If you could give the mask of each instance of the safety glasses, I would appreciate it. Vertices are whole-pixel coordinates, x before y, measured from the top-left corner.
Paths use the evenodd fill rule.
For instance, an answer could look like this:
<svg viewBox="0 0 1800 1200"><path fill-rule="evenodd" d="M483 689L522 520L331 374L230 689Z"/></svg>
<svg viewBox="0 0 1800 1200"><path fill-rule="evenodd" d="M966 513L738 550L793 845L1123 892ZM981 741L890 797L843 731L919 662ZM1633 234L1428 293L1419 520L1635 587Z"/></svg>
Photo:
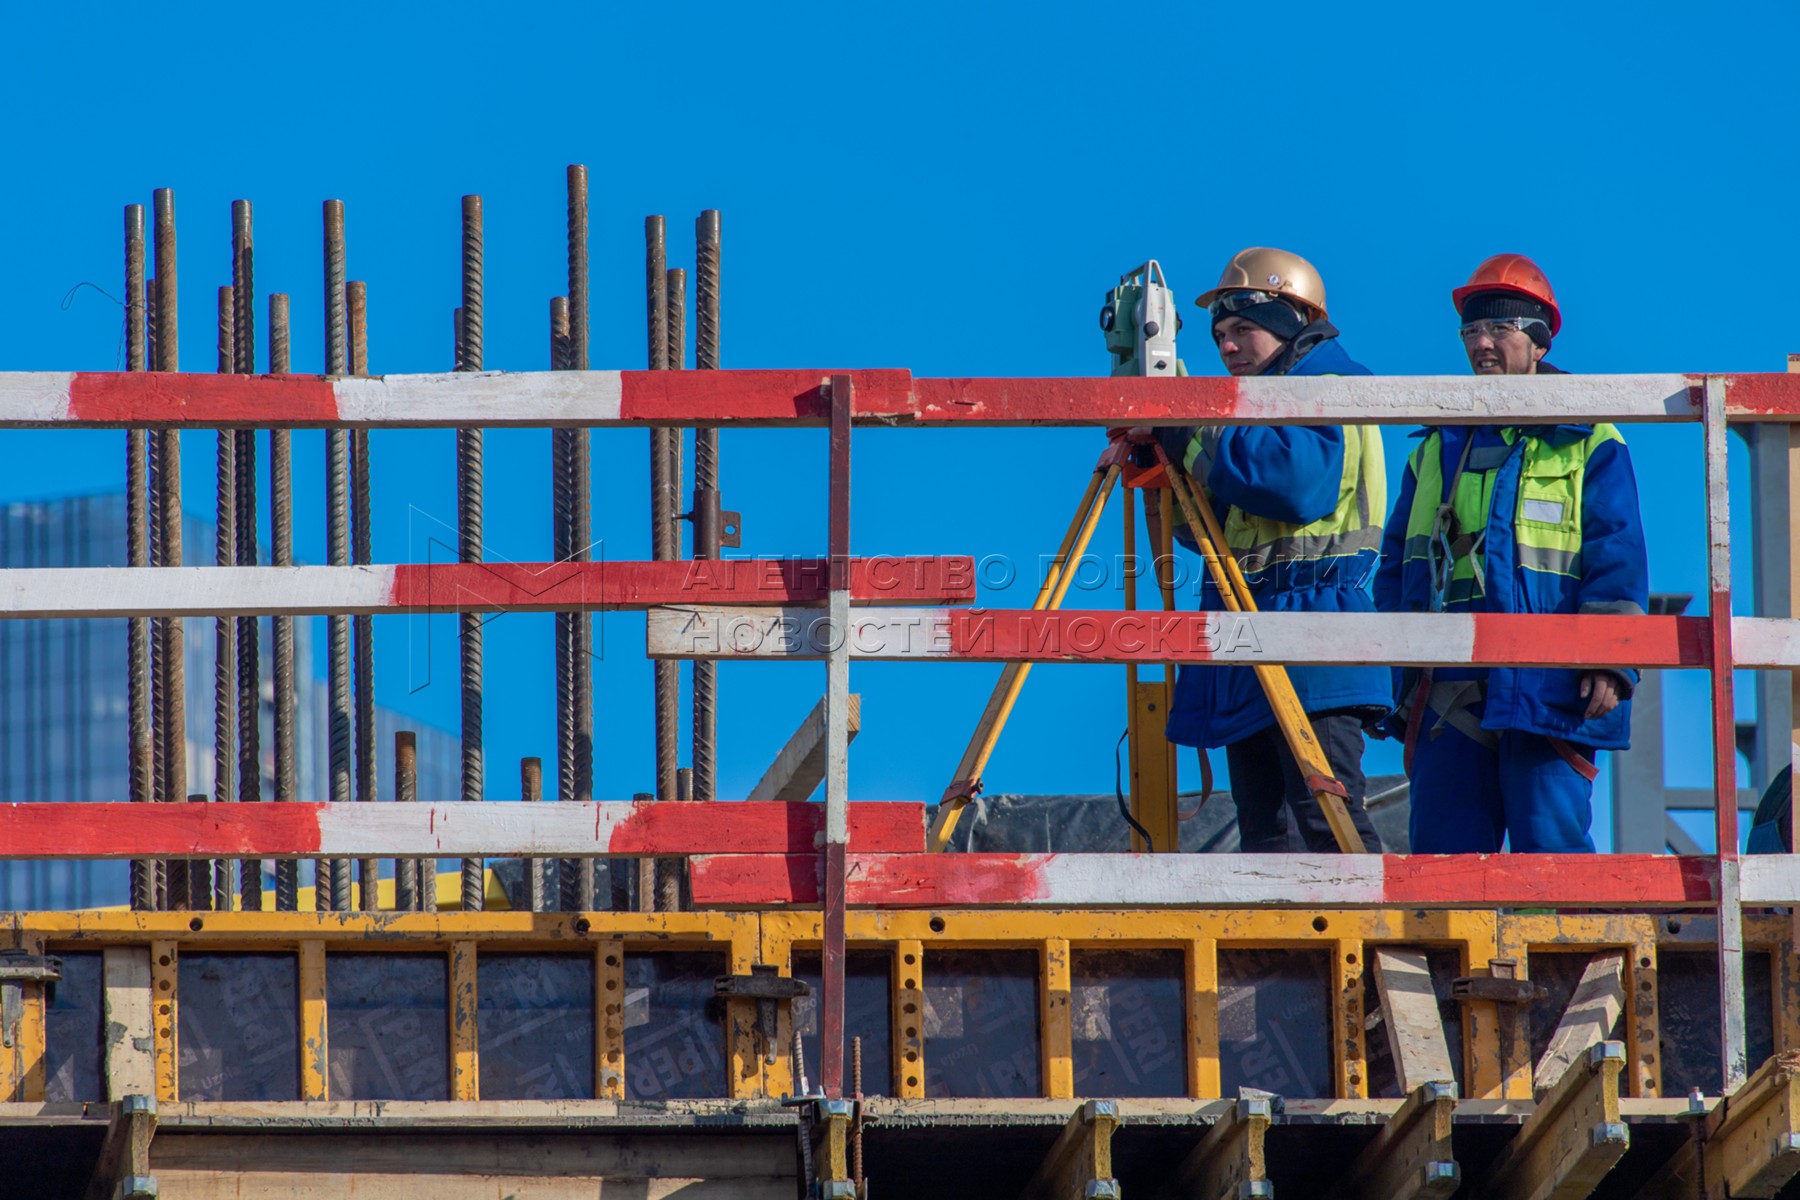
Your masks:
<svg viewBox="0 0 1800 1200"><path fill-rule="evenodd" d="M1525 333L1533 325L1548 327L1541 319L1522 317L1511 317L1472 321L1460 326L1460 335L1465 344L1471 344L1484 337L1496 342L1509 332Z"/></svg>
<svg viewBox="0 0 1800 1200"><path fill-rule="evenodd" d="M1225 293L1219 296L1209 306L1209 312L1215 319L1222 314L1230 314L1282 299L1278 294L1259 290L1242 290Z"/></svg>

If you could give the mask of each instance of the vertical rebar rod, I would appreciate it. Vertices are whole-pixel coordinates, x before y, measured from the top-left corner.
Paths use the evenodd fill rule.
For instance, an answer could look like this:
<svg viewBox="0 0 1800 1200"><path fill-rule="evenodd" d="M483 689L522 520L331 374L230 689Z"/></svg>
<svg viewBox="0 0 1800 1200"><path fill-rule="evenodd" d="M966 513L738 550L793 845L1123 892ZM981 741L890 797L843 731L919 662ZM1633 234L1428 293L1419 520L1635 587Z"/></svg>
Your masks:
<svg viewBox="0 0 1800 1200"><path fill-rule="evenodd" d="M545 860L526 856L522 861L530 909L534 913L549 911L551 907L549 890L546 886ZM521 801L526 802L542 802L542 763L539 757L526 757L521 759Z"/></svg>
<svg viewBox="0 0 1800 1200"><path fill-rule="evenodd" d="M152 757L149 706L149 620L135 617L128 620L128 754L129 800L147 803L151 798ZM126 370L138 373L146 369L146 336L147 332L144 207L135 204L124 207L125 244ZM148 523L147 519L148 473L145 430L133 428L126 431L126 512L128 565L142 568L148 565ZM154 905L154 868L149 860L135 859L129 864L132 908L146 911Z"/></svg>
<svg viewBox="0 0 1800 1200"><path fill-rule="evenodd" d="M163 799L176 803L188 795L185 695L184 627L181 618L163 618L162 625L161 686L159 696L163 750ZM156 297L156 370L171 373L179 371L179 326L177 244L173 191L164 188L153 191ZM162 565L179 568L183 562L182 532L181 443L178 429L159 430L159 509L154 518L159 523Z"/></svg>
<svg viewBox="0 0 1800 1200"><path fill-rule="evenodd" d="M215 617L214 707L214 801L228 803L237 801L238 737L237 618L230 616ZM237 433L227 427L217 431L215 469L215 566L233 566L238 548L237 517ZM237 343L235 328L236 301L233 286L218 288L217 311L217 367L219 374L234 374ZM186 865L190 876L205 874L209 888L224 896L227 909L232 865L227 858L212 862L191 859Z"/></svg>
<svg viewBox="0 0 1800 1200"><path fill-rule="evenodd" d="M352 722L350 617L338 615L328 617L328 652L329 724L328 740L329 800L334 803L352 800ZM329 199L324 205L325 297L325 354L327 375L340 376L348 373L345 271L346 244L343 202ZM350 560L349 505L349 431L336 427L326 433L327 517L327 559L331 566L347 566ZM350 909L350 877L348 860L319 860L320 877L316 891L316 909L344 911Z"/></svg>
<svg viewBox="0 0 1800 1200"><path fill-rule="evenodd" d="M396 908L402 911L417 911L434 905L426 905L425 896L435 897L435 869L427 871L427 860L409 859L396 860ZM396 803L416 803L416 735L411 731L397 731L395 737L394 789Z"/></svg>
<svg viewBox="0 0 1800 1200"><path fill-rule="evenodd" d="M578 613L560 611L553 614L554 663L556 679L557 799L562 802L575 799L576 744L575 643ZM551 431L551 491L553 560L560 563L572 560L570 533L573 497L572 430L554 427ZM567 297L557 296L550 302L550 358L552 370L570 370L569 305ZM579 859L551 859L556 876L558 908L563 911L580 911L584 906L579 876Z"/></svg>
<svg viewBox="0 0 1800 1200"><path fill-rule="evenodd" d="M568 167L568 276L570 369L584 371L590 368L589 314L588 183L586 167L577 164ZM574 800L589 801L593 798L593 733L592 614L578 614L573 622L572 667L575 738ZM579 563L590 561L592 543L590 430L583 428L570 431L571 497L569 539L572 560ZM583 859L574 861L575 884L581 909L597 906L595 883L598 859Z"/></svg>
<svg viewBox="0 0 1800 1200"><path fill-rule="evenodd" d="M665 290L666 366L669 370L685 370L686 271L680 268L667 269ZM669 461L667 476L670 558L680 558L682 549L680 503L683 490L683 430L668 430L667 446ZM664 857L657 862L657 905L659 911L680 911L686 858ZM672 798L678 801L692 800L691 770L677 766L675 789ZM670 715L674 724L670 741L679 744L679 691ZM679 688L679 663L674 664Z"/></svg>
<svg viewBox="0 0 1800 1200"><path fill-rule="evenodd" d="M696 219L695 322L695 367L704 371L719 368L719 337L721 242L721 224L718 210L706 210ZM693 558L714 560L720 556L719 433L715 426L695 429L694 444ZM717 799L717 662L710 660L693 661L693 705L692 754L696 799L707 801Z"/></svg>
<svg viewBox="0 0 1800 1200"><path fill-rule="evenodd" d="M661 801L674 800L678 752L679 664L672 660L658 660L654 666L655 766L656 798ZM646 297L648 369L667 369L668 350L665 222L661 216L649 216L645 222L646 256ZM651 542L653 560L672 560L677 556L673 538L674 502L670 468L672 432L663 428L650 431ZM654 859L643 859L638 868L638 908L643 911L654 911L656 889Z"/></svg>
<svg viewBox="0 0 1800 1200"><path fill-rule="evenodd" d="M373 802L378 800L378 771L374 698L374 660L373 617L366 614L353 617L356 801ZM370 431L361 428L350 433L352 564L365 566L372 563L372 525L370 459ZM349 366L351 375L368 375L367 287L363 281L350 281L346 286ZM367 856L358 863L359 909L374 912L378 907L379 860Z"/></svg>
<svg viewBox="0 0 1800 1200"><path fill-rule="evenodd" d="M294 617L277 615L272 622L273 646L273 725L276 802L297 800L297 755L295 699ZM291 432L285 429L270 430L270 518L272 563L276 566L293 566ZM269 364L270 374L290 374L290 298L285 294L270 295ZM294 911L298 908L299 862L284 858L275 863L277 911Z"/></svg>
<svg viewBox="0 0 1800 1200"><path fill-rule="evenodd" d="M478 802L483 798L482 615L466 612L459 615L461 637L462 801ZM483 370L483 217L481 196L467 195L462 198L462 337L461 370L475 372ZM457 495L459 560L470 563L482 561L483 475L482 431L476 427L457 431ZM482 858L464 858L462 865L462 899L464 912L483 909L485 868Z"/></svg>
<svg viewBox="0 0 1800 1200"><path fill-rule="evenodd" d="M241 802L262 801L261 714L261 644L259 619L251 615L237 618L238 686L238 794ZM248 200L233 201L234 366L237 374L256 374L254 258L252 206ZM255 429L237 430L235 451L237 524L236 564L253 567L260 562L257 484L257 437ZM237 886L244 911L260 911L262 887L262 861L256 858L239 861Z"/></svg>
<svg viewBox="0 0 1800 1200"><path fill-rule="evenodd" d="M147 697L151 767L148 782L150 802L165 801L166 769L166 740L163 728L163 693L166 682L163 664L167 621L155 618L148 623L148 664ZM146 550L148 566L162 566L162 439L159 431L146 430ZM146 865L148 908L159 911L166 906L167 861L153 858ZM152 370L156 362L157 284L153 277L146 281L146 336Z"/></svg>

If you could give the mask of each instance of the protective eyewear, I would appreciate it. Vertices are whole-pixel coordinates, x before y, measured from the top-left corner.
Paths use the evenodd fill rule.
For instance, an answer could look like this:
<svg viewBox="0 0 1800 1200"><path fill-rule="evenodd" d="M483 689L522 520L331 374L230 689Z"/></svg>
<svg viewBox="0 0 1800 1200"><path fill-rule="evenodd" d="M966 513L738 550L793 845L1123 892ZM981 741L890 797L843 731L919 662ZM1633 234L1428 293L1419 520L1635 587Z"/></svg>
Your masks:
<svg viewBox="0 0 1800 1200"><path fill-rule="evenodd" d="M1226 293L1216 298L1209 306L1208 312L1216 319L1222 314L1230 314L1282 299L1278 294L1259 290L1240 290Z"/></svg>
<svg viewBox="0 0 1800 1200"><path fill-rule="evenodd" d="M1511 317L1472 321L1460 326L1460 336L1465 343L1473 343L1484 337L1496 342L1509 331L1526 333L1532 325L1543 326L1547 331L1548 327L1541 319L1522 317Z"/></svg>

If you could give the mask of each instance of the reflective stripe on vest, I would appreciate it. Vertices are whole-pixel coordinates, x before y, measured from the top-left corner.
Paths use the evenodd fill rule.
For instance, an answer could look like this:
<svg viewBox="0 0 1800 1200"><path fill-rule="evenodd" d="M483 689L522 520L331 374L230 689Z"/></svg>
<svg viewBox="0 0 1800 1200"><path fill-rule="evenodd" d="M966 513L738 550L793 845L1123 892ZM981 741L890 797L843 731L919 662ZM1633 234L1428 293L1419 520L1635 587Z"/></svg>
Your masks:
<svg viewBox="0 0 1800 1200"><path fill-rule="evenodd" d="M1344 465L1334 511L1327 516L1302 526L1254 515L1232 505L1224 516L1225 539L1247 576L1255 574L1273 565L1351 556L1366 550L1379 553L1387 504L1385 465L1379 426L1344 425ZM1217 427L1205 427L1190 442L1183 461L1191 476L1203 483L1210 470L1219 436Z"/></svg>
<svg viewBox="0 0 1800 1200"><path fill-rule="evenodd" d="M1518 564L1522 569L1579 578L1582 568L1582 492L1586 463L1592 452L1605 442L1624 439L1611 424L1599 424L1585 440L1554 447L1536 436L1526 436L1516 506L1511 524ZM1433 523L1445 489L1441 431L1432 431L1411 457L1416 486L1404 543L1404 560L1430 562ZM1478 534L1487 527L1497 474L1511 452L1486 460L1478 449L1456 479L1452 508L1461 534ZM1448 605L1484 594L1474 559L1482 553L1479 549L1455 558L1444 600ZM1520 435L1515 428L1500 431L1509 449Z"/></svg>

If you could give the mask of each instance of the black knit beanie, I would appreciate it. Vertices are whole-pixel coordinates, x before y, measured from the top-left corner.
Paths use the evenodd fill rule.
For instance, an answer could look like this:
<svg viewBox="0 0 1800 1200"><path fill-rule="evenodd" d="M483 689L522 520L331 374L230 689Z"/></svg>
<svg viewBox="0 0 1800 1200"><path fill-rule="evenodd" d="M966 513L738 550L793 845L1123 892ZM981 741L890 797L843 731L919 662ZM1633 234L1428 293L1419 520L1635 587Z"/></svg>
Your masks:
<svg viewBox="0 0 1800 1200"><path fill-rule="evenodd" d="M1213 318L1214 339L1218 341L1217 324L1227 317L1241 317L1257 325L1285 341L1291 341L1307 323L1292 306L1282 300L1273 300L1229 312L1222 309L1215 311Z"/></svg>
<svg viewBox="0 0 1800 1200"><path fill-rule="evenodd" d="M1550 322L1552 314L1546 305L1516 292L1506 291L1483 291L1471 295L1464 301L1460 316L1464 324L1485 320L1513 318L1530 318L1540 323L1526 326L1525 333L1539 346L1547 350L1551 345Z"/></svg>

